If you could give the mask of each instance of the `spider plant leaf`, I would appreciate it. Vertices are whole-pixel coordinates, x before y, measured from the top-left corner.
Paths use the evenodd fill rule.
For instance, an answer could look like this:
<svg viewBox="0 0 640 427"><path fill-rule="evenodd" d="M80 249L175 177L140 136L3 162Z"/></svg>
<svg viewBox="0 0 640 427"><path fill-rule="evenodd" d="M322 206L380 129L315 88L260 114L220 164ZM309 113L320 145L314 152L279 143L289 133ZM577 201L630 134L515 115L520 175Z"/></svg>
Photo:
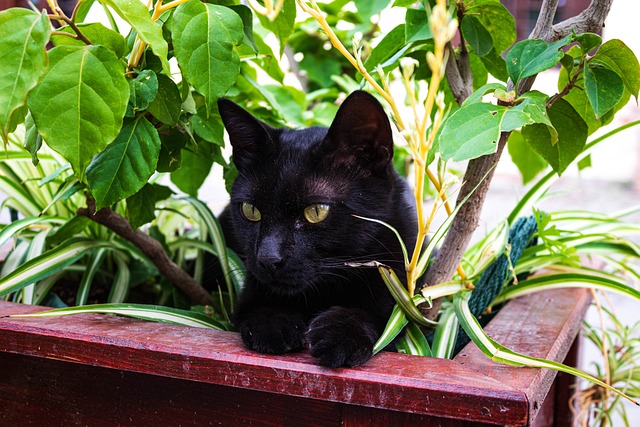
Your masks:
<svg viewBox="0 0 640 427"><path fill-rule="evenodd" d="M551 275L537 277L523 281L516 285L506 287L494 301L492 305L498 304L507 300L537 292L550 289L577 288L587 288L608 291L632 298L640 301L640 291L620 281L609 279L599 275L577 274L555 274Z"/></svg>
<svg viewBox="0 0 640 427"><path fill-rule="evenodd" d="M224 274L225 280L231 301L229 305L234 306L233 292L234 288L231 277L232 277L227 248L223 232L219 223L207 205L198 199L191 197L185 197L184 200L188 201L196 210L202 221L210 237L217 256Z"/></svg>
<svg viewBox="0 0 640 427"><path fill-rule="evenodd" d="M453 355L455 347L459 326L459 322L453 307L452 306L443 311L436 327L434 337L431 348L433 353L433 357L450 359Z"/></svg>
<svg viewBox="0 0 640 427"><path fill-rule="evenodd" d="M19 290L28 285L55 273L76 262L89 250L105 246L109 246L107 242L100 241L81 238L74 238L32 259L27 261L5 276L0 279L0 297Z"/></svg>
<svg viewBox="0 0 640 427"><path fill-rule="evenodd" d="M82 306L87 304L90 289L93 279L98 271L107 252L107 248L102 247L92 252L89 258L86 269L82 277L76 296L76 306Z"/></svg>
<svg viewBox="0 0 640 427"><path fill-rule="evenodd" d="M412 355L432 357L432 351L426 338L420 327L413 323L409 323L406 329L403 338L402 336L396 345L399 352Z"/></svg>
<svg viewBox="0 0 640 427"><path fill-rule="evenodd" d="M425 318L416 306L402 282L391 268L378 263L378 269L384 281L395 300L397 304L401 307L408 319L422 326L432 327L438 324Z"/></svg>
<svg viewBox="0 0 640 427"><path fill-rule="evenodd" d="M30 216L32 217L23 218L9 224L0 231L0 247L4 245L8 240L17 236L22 231L36 224L62 223L65 221L61 218L50 216Z"/></svg>
<svg viewBox="0 0 640 427"><path fill-rule="evenodd" d="M7 199L4 203L5 205L13 208L19 212L25 217L38 216L41 211L40 207L35 200L24 187L22 183L13 180L3 174L0 174L0 187Z"/></svg>
<svg viewBox="0 0 640 427"><path fill-rule="evenodd" d="M460 324L467 334L485 355L492 360L502 363L514 366L524 366L550 369L562 372L585 379L609 390L627 399L635 404L640 406L640 404L624 393L616 389L594 377L584 372L557 362L528 356L515 352L501 345L493 340L485 333L475 317L471 313L468 303L469 293L459 293L454 296L454 308Z"/></svg>
<svg viewBox="0 0 640 427"><path fill-rule="evenodd" d="M124 303L129 292L129 285L131 276L127 257L121 253L115 253L114 259L116 266L116 272L107 301L110 303Z"/></svg>
<svg viewBox="0 0 640 427"><path fill-rule="evenodd" d="M26 255L26 260L30 260L40 255L44 252L46 245L46 239L51 229L48 229L41 232L37 233L31 241L29 248ZM33 304L35 299L35 287L36 283L32 283L32 284L22 289L22 302L25 304Z"/></svg>
<svg viewBox="0 0 640 427"><path fill-rule="evenodd" d="M402 331L408 322L405 314L398 304L396 304L393 309L391 315L383 332L375 344L373 350L374 355L381 351L395 339Z"/></svg>
<svg viewBox="0 0 640 427"><path fill-rule="evenodd" d="M46 311L31 314L10 316L16 318L49 318L70 315L91 313L104 314L113 314L158 322L162 322L186 326L207 328L221 330L229 330L228 326L205 315L192 311L178 309L161 306L139 304L115 303L101 304L65 308Z"/></svg>

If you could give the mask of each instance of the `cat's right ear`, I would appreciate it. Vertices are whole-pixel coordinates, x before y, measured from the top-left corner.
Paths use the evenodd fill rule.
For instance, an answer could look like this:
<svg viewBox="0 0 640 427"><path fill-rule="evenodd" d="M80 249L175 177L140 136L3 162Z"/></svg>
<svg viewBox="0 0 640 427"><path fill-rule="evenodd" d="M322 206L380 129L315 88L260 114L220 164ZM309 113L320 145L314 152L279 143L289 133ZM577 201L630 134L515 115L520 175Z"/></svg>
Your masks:
<svg viewBox="0 0 640 427"><path fill-rule="evenodd" d="M233 160L239 170L243 170L263 154L263 150L271 145L271 139L270 132L274 129L255 118L247 111L230 100L225 98L218 99L218 109L224 125L229 135L230 142L233 148Z"/></svg>

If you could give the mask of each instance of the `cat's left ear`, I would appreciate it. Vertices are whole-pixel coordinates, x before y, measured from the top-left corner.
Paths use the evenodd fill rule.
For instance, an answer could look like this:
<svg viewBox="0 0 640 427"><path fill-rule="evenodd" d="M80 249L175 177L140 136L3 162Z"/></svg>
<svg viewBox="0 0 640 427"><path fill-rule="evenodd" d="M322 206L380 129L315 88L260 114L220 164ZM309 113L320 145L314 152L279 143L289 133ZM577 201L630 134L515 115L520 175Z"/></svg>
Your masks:
<svg viewBox="0 0 640 427"><path fill-rule="evenodd" d="M372 172L376 175L384 175L393 157L393 141L392 132L388 116L376 98L364 91L356 91L347 97L340 107L326 137L325 144L329 144L332 153L332 160L343 164L349 167L355 167Z"/></svg>

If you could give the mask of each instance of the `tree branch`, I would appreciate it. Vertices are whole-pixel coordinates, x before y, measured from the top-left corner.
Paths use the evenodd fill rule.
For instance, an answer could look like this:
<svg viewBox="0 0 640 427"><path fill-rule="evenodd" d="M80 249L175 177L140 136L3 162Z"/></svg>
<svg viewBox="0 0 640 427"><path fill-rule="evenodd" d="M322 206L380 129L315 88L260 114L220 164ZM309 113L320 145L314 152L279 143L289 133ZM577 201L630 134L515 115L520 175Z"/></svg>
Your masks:
<svg viewBox="0 0 640 427"><path fill-rule="evenodd" d="M95 200L87 196L87 208L79 208L76 214L84 216L108 228L140 249L165 277L188 296L194 304L203 305L212 303L210 294L188 274L173 262L166 253L160 243L146 234L133 229L127 220L109 208L104 208L95 212Z"/></svg>
<svg viewBox="0 0 640 427"><path fill-rule="evenodd" d="M510 133L504 131L500 136L496 152L470 161L464 176L464 184L458 196L457 203L464 199L472 189L477 187L475 192L460 209L454 220L441 248L425 276L425 287L448 281L452 277L468 246L473 233L478 226L482 208L493 176L494 167L498 162ZM553 25L553 19L559 0L545 0L541 7L541 12L530 38L539 38L548 42L558 40L570 33L573 29L576 33L597 32L603 27L613 0L593 0L587 9L577 16ZM535 80L535 76L521 80L518 89L518 95L530 90ZM437 317L441 300L435 300L431 309L424 310L426 317L432 320ZM458 69L457 73L447 63L447 77L457 81L463 73ZM456 100L466 98L462 92L454 93ZM456 88L470 86L472 82L464 82L460 85L455 85ZM510 80L506 90L511 91L515 87ZM485 180L481 181L486 174Z"/></svg>

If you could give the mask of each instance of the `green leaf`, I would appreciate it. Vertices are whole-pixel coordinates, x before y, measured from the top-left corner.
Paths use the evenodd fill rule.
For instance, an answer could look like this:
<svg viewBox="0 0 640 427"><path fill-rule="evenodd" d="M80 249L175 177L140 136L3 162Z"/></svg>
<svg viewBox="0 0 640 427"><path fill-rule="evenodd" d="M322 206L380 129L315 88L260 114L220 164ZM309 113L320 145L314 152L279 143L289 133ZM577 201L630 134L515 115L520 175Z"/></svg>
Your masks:
<svg viewBox="0 0 640 427"><path fill-rule="evenodd" d="M23 122L27 113L26 104L27 95L36 85L46 69L47 63L46 45L49 40L51 29L50 23L44 10L40 14L23 8L13 8L0 12L0 50L2 58L0 62L0 133L4 142L8 144L8 134L14 131L19 123Z"/></svg>
<svg viewBox="0 0 640 427"><path fill-rule="evenodd" d="M483 96L489 93L492 93L499 89L505 90L506 88L504 84L500 83L489 83L482 86L476 90L463 102L462 107L464 107L471 104L476 103L482 102Z"/></svg>
<svg viewBox="0 0 640 427"><path fill-rule="evenodd" d="M514 298L550 289L577 288L587 288L606 291L619 294L636 300L640 302L640 291L626 284L622 281L609 279L598 275L582 274L555 274L537 277L523 281L516 285L506 287L491 305L495 305Z"/></svg>
<svg viewBox="0 0 640 427"><path fill-rule="evenodd" d="M595 66L594 68L589 64L584 70L584 84L587 97L594 110L597 119L613 108L621 100L624 90L624 84L621 78L614 72L606 68Z"/></svg>
<svg viewBox="0 0 640 427"><path fill-rule="evenodd" d="M508 80L508 74L505 61L500 54L498 54L494 47L489 53L484 56L480 57L481 60L484 65L489 73L499 80L505 82Z"/></svg>
<svg viewBox="0 0 640 427"><path fill-rule="evenodd" d="M511 131L527 125L537 123L544 124L548 126L552 126L546 111L546 104L548 100L547 95L537 91L529 91L522 96L518 105L508 108L501 124L501 131Z"/></svg>
<svg viewBox="0 0 640 427"><path fill-rule="evenodd" d="M282 7L280 12L274 21L271 21L262 15L257 15L263 27L273 32L280 42L280 56L283 55L286 44L294 29L296 14L296 5L295 0L284 0Z"/></svg>
<svg viewBox="0 0 640 427"><path fill-rule="evenodd" d="M49 318L70 315L90 313L107 314L115 314L149 321L169 323L183 326L207 328L219 330L229 330L227 326L205 315L193 311L183 310L168 307L140 304L115 303L113 304L98 304L79 307L73 307L58 309L23 315L17 315L11 316L17 318Z"/></svg>
<svg viewBox="0 0 640 427"><path fill-rule="evenodd" d="M255 54L259 54L259 49L254 38L253 29L253 14L250 8L246 6L241 4L242 5L236 5L228 6L241 17L243 24L244 38L243 43L252 49Z"/></svg>
<svg viewBox="0 0 640 427"><path fill-rule="evenodd" d="M446 160L462 161L479 157L486 154L495 153L500 133L500 126L504 115L506 111L505 107L484 103L475 103L461 108L453 113L445 122L439 135L439 144L442 157Z"/></svg>
<svg viewBox="0 0 640 427"><path fill-rule="evenodd" d="M0 297L19 290L27 286L51 275L65 268L79 260L89 249L98 248L107 245L107 243L91 239L73 239L46 252L24 263L4 277L0 281Z"/></svg>
<svg viewBox="0 0 640 427"><path fill-rule="evenodd" d="M207 141L220 146L224 146L224 128L216 105L214 106L214 110L208 115L205 108L202 107L198 109L198 113L191 118L191 123L196 134Z"/></svg>
<svg viewBox="0 0 640 427"><path fill-rule="evenodd" d="M79 23L77 26L83 35L95 45L101 45L112 51L119 58L125 56L126 42L123 36L115 31L107 28L100 23ZM53 34L51 40L55 46L85 46L85 43L81 40L71 37ZM75 35L75 31L70 26L63 26L56 31L63 32Z"/></svg>
<svg viewBox="0 0 640 427"><path fill-rule="evenodd" d="M573 161L584 149L588 132L588 128L585 122L570 104L562 99L558 99L548 111L548 115L554 128L539 123L522 128L522 135L527 143L531 147L547 161L558 174L562 174ZM557 143L553 142L552 128L556 130L558 136Z"/></svg>
<svg viewBox="0 0 640 427"><path fill-rule="evenodd" d="M592 33L583 33L575 36L575 41L577 41L582 49L583 54L587 54L589 52L602 44L602 39L599 35Z"/></svg>
<svg viewBox="0 0 640 427"><path fill-rule="evenodd" d="M414 9L410 8L406 10L405 23L405 38L407 44L417 41L429 40L433 38L430 27L427 12L423 9Z"/></svg>
<svg viewBox="0 0 640 427"><path fill-rule="evenodd" d="M422 326L431 327L435 326L437 323L425 318L415 305L414 301L400 280L392 269L381 264L376 264L379 271L384 282L391 293L394 299L404 312L408 319Z"/></svg>
<svg viewBox="0 0 640 427"><path fill-rule="evenodd" d="M81 306L86 305L93 280L98 271L107 252L107 248L99 248L91 253L88 260L87 265L82 277L76 296L76 305Z"/></svg>
<svg viewBox="0 0 640 427"><path fill-rule="evenodd" d="M405 25L402 24L397 26L388 33L372 50L370 55L364 63L364 65L367 70L371 70L383 63L390 58L401 49L402 49L406 46L405 39Z"/></svg>
<svg viewBox="0 0 640 427"><path fill-rule="evenodd" d="M353 0L358 10L359 14L365 22L369 21L371 17L381 12L390 2L390 0Z"/></svg>
<svg viewBox="0 0 640 427"><path fill-rule="evenodd" d="M467 3L467 10L465 18L472 15L477 17L482 25L489 33L493 41L493 45L498 56L512 45L516 40L515 19L511 14L500 2L491 0L475 0Z"/></svg>
<svg viewBox="0 0 640 427"><path fill-rule="evenodd" d="M38 166L39 162L38 153L42 145L42 138L40 134L39 134L31 113L29 112L25 119L25 135L23 144L25 149L31 154L32 162L33 166Z"/></svg>
<svg viewBox="0 0 640 427"><path fill-rule="evenodd" d="M240 59L235 47L244 40L243 23L239 15L227 7L200 2L199 0L191 0L177 7L173 16L173 42L176 56L186 79L198 92L204 96L208 111L212 110L217 99L223 96L234 83L240 71Z"/></svg>
<svg viewBox="0 0 640 427"><path fill-rule="evenodd" d="M154 172L159 154L161 143L156 129L144 116L140 116L133 120L126 121L119 135L104 151L97 155L87 169L87 179L92 195L96 201L96 209L111 205L136 193L143 187Z"/></svg>
<svg viewBox="0 0 640 427"><path fill-rule="evenodd" d="M398 304L396 304L393 309L390 317L383 332L374 345L373 353L374 355L381 351L396 338L408 323L406 316Z"/></svg>
<svg viewBox="0 0 640 427"><path fill-rule="evenodd" d="M181 101L180 90L171 78L162 74L157 75L158 85L157 93L154 99L148 106L147 111L152 114L155 118L164 123L171 126L176 126L179 120L181 113Z"/></svg>
<svg viewBox="0 0 640 427"><path fill-rule="evenodd" d="M181 155L181 164L179 169L171 173L171 180L181 191L194 197L197 197L198 191L204 182L210 171L213 164L213 159L209 157L194 153L188 150L182 150ZM199 145L211 145L210 143L203 141Z"/></svg>
<svg viewBox="0 0 640 427"><path fill-rule="evenodd" d="M455 311L452 306L443 311L439 319L437 328L436 326L433 342L431 348L433 352L433 357L444 358L450 358L454 355L455 345L459 327L459 323Z"/></svg>
<svg viewBox="0 0 640 427"><path fill-rule="evenodd" d="M17 238L20 232L27 228L36 224L50 224L48 223L59 224L65 221L60 218L58 218L51 216L31 216L14 221L3 228L0 232L0 246L4 246L11 238Z"/></svg>
<svg viewBox="0 0 640 427"><path fill-rule="evenodd" d="M489 32L483 25L479 19L472 15L465 15L462 20L461 29L464 38L472 47L478 56L483 56L489 53L493 48L493 41Z"/></svg>
<svg viewBox="0 0 640 427"><path fill-rule="evenodd" d="M514 164L517 166L521 174L523 184L526 184L531 181L541 172L546 168L547 162L531 148L526 143L520 132L515 131L510 134L507 144L508 151Z"/></svg>
<svg viewBox="0 0 640 427"><path fill-rule="evenodd" d="M140 191L127 199L127 218L133 229L136 229L143 225L148 223L155 219L155 207L157 203L170 197L173 193L170 188L157 184L146 184Z"/></svg>
<svg viewBox="0 0 640 427"><path fill-rule="evenodd" d="M143 3L137 0L99 0L103 3L109 6L124 20L135 30L140 39L150 46L154 54L160 59L164 73L170 74L170 69L168 61L168 45L163 37L161 25L152 20L148 9Z"/></svg>
<svg viewBox="0 0 640 427"><path fill-rule="evenodd" d="M156 97L158 90L158 79L155 73L150 70L144 70L134 79L129 79L130 96L126 114L127 117L134 117L136 113L147 109L149 105Z"/></svg>
<svg viewBox="0 0 640 427"><path fill-rule="evenodd" d="M38 86L29 94L28 103L37 127L45 142L55 151L61 154L72 166L76 175L82 182L85 178L85 169L95 155L104 149L116 136L120 130L129 95L129 87L124 75L124 67L111 51L101 46L87 46L83 47L61 46L50 50L49 55L51 63L49 69Z"/></svg>
<svg viewBox="0 0 640 427"><path fill-rule="evenodd" d="M405 329L405 334L397 341L396 346L398 352L411 355L432 357L433 355L427 339L419 326L411 322Z"/></svg>
<svg viewBox="0 0 640 427"><path fill-rule="evenodd" d="M637 99L640 88L640 66L637 58L631 49L630 49L620 40L614 39L603 44L588 63L599 64L613 71L622 79L626 89Z"/></svg>
<svg viewBox="0 0 640 427"><path fill-rule="evenodd" d="M189 137L180 130L176 128L171 128L160 132L161 146L156 170L159 172L174 172L181 166L182 158L181 150L182 151L188 143Z"/></svg>
<svg viewBox="0 0 640 427"><path fill-rule="evenodd" d="M569 44L572 36L569 35L556 42L548 43L539 39L529 39L519 42L513 46L507 54L506 59L507 72L516 85L521 79L537 74L554 66L563 58L564 54L561 48Z"/></svg>

